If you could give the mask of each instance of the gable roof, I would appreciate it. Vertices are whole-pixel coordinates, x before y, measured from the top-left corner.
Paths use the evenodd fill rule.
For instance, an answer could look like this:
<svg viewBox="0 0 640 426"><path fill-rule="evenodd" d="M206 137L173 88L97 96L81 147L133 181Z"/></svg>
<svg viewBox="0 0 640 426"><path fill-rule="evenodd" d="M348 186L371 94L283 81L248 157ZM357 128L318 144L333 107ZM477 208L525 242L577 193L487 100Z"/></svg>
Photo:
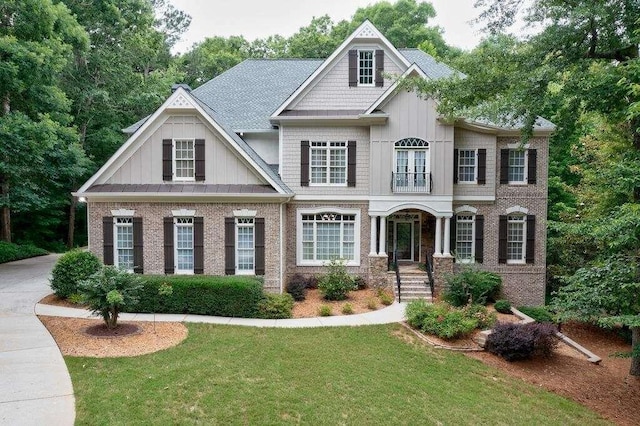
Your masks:
<svg viewBox="0 0 640 426"><path fill-rule="evenodd" d="M291 190L253 149L222 122L214 111L181 87L179 88L150 116L143 123L135 132L112 156L74 195L82 195L88 192L92 185L118 161L128 158L133 152L126 153L132 145L138 141L139 137L165 110L174 108L183 109L195 109L230 145L243 158L280 194L292 194Z"/></svg>
<svg viewBox="0 0 640 426"><path fill-rule="evenodd" d="M415 48L405 48L398 51L411 63L418 66L428 78L433 79L447 78L456 75L460 77L464 77L464 74L450 67L443 63L436 60L435 58L419 49Z"/></svg>

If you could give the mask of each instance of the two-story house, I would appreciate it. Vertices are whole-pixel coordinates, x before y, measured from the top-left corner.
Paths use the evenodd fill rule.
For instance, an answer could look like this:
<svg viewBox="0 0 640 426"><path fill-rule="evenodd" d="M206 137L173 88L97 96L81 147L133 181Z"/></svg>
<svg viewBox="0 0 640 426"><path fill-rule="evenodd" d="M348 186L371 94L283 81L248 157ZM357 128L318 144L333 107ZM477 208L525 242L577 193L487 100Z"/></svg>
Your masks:
<svg viewBox="0 0 640 426"><path fill-rule="evenodd" d="M544 302L548 140L555 126L540 118L527 145L520 145L520 130L462 119L450 123L437 115L436 102L397 88L391 76L417 76L436 80L456 72L418 49L397 49L367 20L325 60L247 60L192 91L181 84L157 111L125 130L131 137L75 195L88 202L89 248L106 263L147 274L247 274L264 276L265 290L281 293L288 277L295 273L312 274L323 272L323 265L332 258L344 258L351 272L365 277L372 285L391 285L394 281L387 271L389 256L394 252L400 265L423 261L432 254L436 281L455 269L454 261L501 273L504 296L516 304L540 304Z"/></svg>

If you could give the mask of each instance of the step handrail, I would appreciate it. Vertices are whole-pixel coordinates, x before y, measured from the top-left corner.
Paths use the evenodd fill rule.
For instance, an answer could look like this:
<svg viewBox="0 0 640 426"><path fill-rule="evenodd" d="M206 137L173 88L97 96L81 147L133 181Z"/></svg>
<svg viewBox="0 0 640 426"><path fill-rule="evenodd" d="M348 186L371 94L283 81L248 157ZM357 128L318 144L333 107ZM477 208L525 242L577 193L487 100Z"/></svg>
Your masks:
<svg viewBox="0 0 640 426"><path fill-rule="evenodd" d="M428 277L429 281L429 285L431 292L432 298L434 294L434 288L435 286L433 272L433 264L431 259L432 255L432 253L431 252L427 252L425 264L426 270Z"/></svg>
<svg viewBox="0 0 640 426"><path fill-rule="evenodd" d="M398 297L398 302L401 302L401 282L399 269L399 265L397 261L397 248L393 253L394 258L395 262L395 268L396 282Z"/></svg>

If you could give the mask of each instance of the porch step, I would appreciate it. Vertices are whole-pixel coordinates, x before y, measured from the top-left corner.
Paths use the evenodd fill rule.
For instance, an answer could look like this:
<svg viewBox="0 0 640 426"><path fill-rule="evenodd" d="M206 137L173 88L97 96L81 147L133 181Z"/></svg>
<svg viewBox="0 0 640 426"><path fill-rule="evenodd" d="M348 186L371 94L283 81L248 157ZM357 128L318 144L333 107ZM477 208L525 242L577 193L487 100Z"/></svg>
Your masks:
<svg viewBox="0 0 640 426"><path fill-rule="evenodd" d="M425 299L428 301L432 301L432 296L428 281L428 275L423 271L401 271L400 276L401 298L402 302L420 299ZM394 285L394 294L396 298L398 298L397 287Z"/></svg>

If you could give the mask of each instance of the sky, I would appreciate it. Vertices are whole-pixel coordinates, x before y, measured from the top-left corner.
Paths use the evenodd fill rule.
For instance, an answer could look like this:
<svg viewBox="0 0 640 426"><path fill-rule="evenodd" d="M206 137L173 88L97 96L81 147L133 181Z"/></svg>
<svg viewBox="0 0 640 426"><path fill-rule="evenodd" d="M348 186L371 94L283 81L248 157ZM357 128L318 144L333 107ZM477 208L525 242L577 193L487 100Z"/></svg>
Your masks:
<svg viewBox="0 0 640 426"><path fill-rule="evenodd" d="M169 0L173 5L191 15L192 21L189 29L174 49L176 53L187 51L191 46L207 37L220 36L242 35L249 41L277 34L287 37L297 32L300 27L308 25L313 17L328 14L335 22L345 19L350 19L357 9L377 2L373 0L195 0ZM474 0L430 0L437 12L436 18L428 23L432 25L438 25L444 29L444 37L448 44L465 49L472 49L480 41L479 26L469 23L480 14L473 7Z"/></svg>

